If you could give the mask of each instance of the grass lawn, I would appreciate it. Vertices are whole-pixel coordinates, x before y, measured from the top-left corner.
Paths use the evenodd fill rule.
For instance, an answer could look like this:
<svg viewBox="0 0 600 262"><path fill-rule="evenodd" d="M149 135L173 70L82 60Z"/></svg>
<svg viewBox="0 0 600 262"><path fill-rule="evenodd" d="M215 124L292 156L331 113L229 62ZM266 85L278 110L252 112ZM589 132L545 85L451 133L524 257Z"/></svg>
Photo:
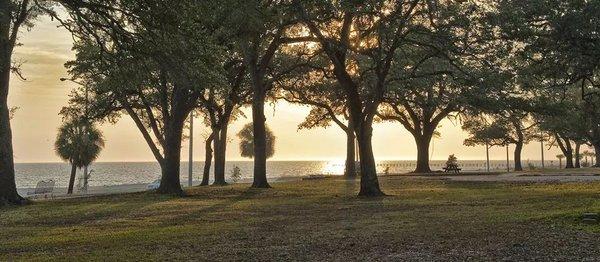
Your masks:
<svg viewBox="0 0 600 262"><path fill-rule="evenodd" d="M536 184L476 182L458 182L410 177L389 176L381 179L382 189L391 196L374 199L355 198L358 182L331 179L273 184L274 188L267 190L247 189L248 185L195 188L188 190L189 197L177 198L146 193L38 202L28 206L0 209L0 260L145 260L149 259L220 260L405 260L527 260L600 260L600 225L586 225L581 222L580 215L586 211L600 212L600 183Z"/></svg>

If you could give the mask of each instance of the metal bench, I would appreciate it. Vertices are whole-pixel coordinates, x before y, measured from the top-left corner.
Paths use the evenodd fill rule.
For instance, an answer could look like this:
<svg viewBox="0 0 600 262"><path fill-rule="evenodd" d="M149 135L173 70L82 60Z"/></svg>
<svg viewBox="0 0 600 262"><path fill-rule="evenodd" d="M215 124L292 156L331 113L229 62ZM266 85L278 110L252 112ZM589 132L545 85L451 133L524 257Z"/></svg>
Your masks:
<svg viewBox="0 0 600 262"><path fill-rule="evenodd" d="M34 190L32 191L27 192L27 195L30 196L36 197L43 196L44 198L48 198L48 195L51 199L52 198L54 197L53 192L55 184L55 181L51 180L47 180L49 181L39 181L36 186Z"/></svg>

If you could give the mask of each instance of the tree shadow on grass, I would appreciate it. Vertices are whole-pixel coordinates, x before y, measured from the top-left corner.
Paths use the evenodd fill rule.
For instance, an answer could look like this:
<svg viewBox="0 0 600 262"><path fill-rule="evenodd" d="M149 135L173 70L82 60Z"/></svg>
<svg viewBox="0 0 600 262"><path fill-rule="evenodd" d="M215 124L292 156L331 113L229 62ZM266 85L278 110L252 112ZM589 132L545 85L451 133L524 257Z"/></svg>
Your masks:
<svg viewBox="0 0 600 262"><path fill-rule="evenodd" d="M216 203L209 206L187 212L181 215L173 217L167 221L163 221L162 225L176 225L181 224L185 222L196 220L199 218L202 218L209 214L221 212L239 202L252 199L261 194L266 190L264 189L248 188L239 194L235 196L226 198ZM189 195L185 198L192 199L196 199L200 198L204 199L202 195Z"/></svg>
<svg viewBox="0 0 600 262"><path fill-rule="evenodd" d="M0 225L5 226L15 226L25 224L33 226L74 226L103 220L116 217L123 218L127 217L136 212L156 203L168 201L174 197L155 196L149 193L128 193L126 194L120 194L68 199L35 202L30 205L16 209L7 210L7 214L12 211L15 221L4 221Z"/></svg>

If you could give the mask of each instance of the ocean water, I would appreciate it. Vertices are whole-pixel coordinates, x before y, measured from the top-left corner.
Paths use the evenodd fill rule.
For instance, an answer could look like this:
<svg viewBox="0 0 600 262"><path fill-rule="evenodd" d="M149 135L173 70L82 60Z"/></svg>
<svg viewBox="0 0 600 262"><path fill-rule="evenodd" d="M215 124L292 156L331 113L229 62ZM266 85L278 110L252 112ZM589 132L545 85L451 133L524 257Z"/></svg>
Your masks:
<svg viewBox="0 0 600 262"><path fill-rule="evenodd" d="M109 186L116 185L150 183L160 177L160 169L158 164L154 162L103 162L95 163L90 167L93 171L89 182L89 186ZM313 174L340 175L344 172L344 161L267 161L267 174L270 179L290 177L307 176ZM38 181L53 179L58 187L67 187L70 173L70 166L65 163L16 163L16 182L18 188L34 187ZM379 161L377 165L378 172L383 173L387 168L389 173L403 173L412 171L415 166L415 161ZM226 163L226 176L228 180L232 170L235 166L240 168L242 175L242 180L250 180L252 176L253 165L251 161L231 161ZM485 170L485 161L472 160L474 161L458 161L463 170ZM201 180L204 162L193 162L193 180ZM491 161L491 170L506 170L506 161ZM181 162L181 181L187 183L188 169L188 162ZM444 165L445 161L431 161L431 170L440 170ZM536 166L541 166L541 161L531 161L530 163ZM548 161L545 167L549 167L556 164ZM524 168L528 168L528 161L523 161ZM78 177L83 172L78 171Z"/></svg>

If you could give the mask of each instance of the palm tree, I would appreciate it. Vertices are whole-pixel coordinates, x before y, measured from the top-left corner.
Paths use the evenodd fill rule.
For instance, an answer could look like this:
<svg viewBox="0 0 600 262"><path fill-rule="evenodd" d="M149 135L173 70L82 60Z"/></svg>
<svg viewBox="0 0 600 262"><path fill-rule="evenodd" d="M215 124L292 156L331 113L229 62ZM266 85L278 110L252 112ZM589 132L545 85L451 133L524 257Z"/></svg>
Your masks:
<svg viewBox="0 0 600 262"><path fill-rule="evenodd" d="M565 156L563 154L559 154L555 156L559 159L559 169L563 168L562 167L562 160Z"/></svg>
<svg viewBox="0 0 600 262"><path fill-rule="evenodd" d="M242 157L250 158L254 158L254 152L253 147L254 149L253 136L253 124L248 122L237 135L240 140L240 153ZM276 138L272 131L266 126L266 154L268 159L273 156L275 152L275 142Z"/></svg>
<svg viewBox="0 0 600 262"><path fill-rule="evenodd" d="M65 161L69 162L72 166L71 171L68 190L68 194L72 194L75 178L77 168L81 168L90 165L93 161L97 159L104 145L104 140L101 131L92 124L86 121L78 120L66 121L61 127L60 126L55 145L55 150L59 157Z"/></svg>
<svg viewBox="0 0 600 262"><path fill-rule="evenodd" d="M594 162L596 155L596 153L591 151L586 151L588 150L584 151L584 155L586 156L586 161L587 163L587 158L589 155L591 162L590 160L590 164L587 166L593 167L596 163L596 165L599 164Z"/></svg>
<svg viewBox="0 0 600 262"><path fill-rule="evenodd" d="M581 155L585 158L585 166L589 167L590 166L588 161L588 157L592 156L591 152L587 150L583 151Z"/></svg>

